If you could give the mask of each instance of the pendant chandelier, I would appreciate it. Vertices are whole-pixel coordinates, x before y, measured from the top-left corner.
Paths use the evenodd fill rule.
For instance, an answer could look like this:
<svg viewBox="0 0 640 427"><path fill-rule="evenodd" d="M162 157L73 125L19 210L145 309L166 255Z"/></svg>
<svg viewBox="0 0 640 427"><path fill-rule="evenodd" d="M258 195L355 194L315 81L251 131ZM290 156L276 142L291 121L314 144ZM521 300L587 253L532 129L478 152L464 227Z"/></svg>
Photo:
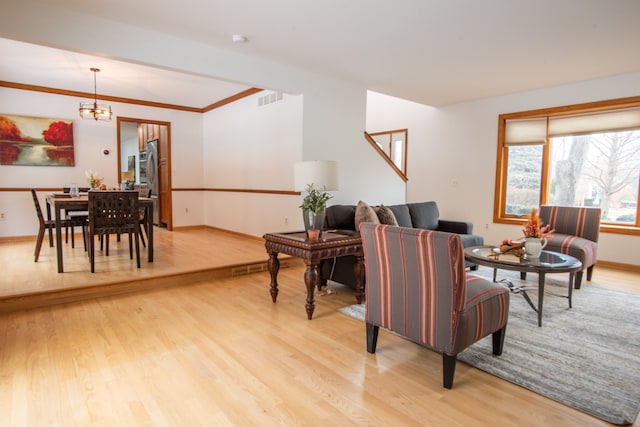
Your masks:
<svg viewBox="0 0 640 427"><path fill-rule="evenodd" d="M96 76L96 72L100 72L100 69L96 68L89 68L94 74L94 98L93 102L81 102L79 109L80 117L84 119L89 119L109 121L112 117L112 111L110 105L98 104L97 101Z"/></svg>

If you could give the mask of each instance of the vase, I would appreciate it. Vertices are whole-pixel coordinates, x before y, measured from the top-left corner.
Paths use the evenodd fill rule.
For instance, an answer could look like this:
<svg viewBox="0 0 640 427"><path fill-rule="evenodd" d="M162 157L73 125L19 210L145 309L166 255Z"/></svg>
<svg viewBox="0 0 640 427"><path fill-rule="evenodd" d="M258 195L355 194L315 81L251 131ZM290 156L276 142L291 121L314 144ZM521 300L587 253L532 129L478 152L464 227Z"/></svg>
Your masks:
<svg viewBox="0 0 640 427"><path fill-rule="evenodd" d="M543 250L547 243L547 239L543 238L532 237L528 237L525 241L525 253L528 258L539 258L541 254L542 250Z"/></svg>
<svg viewBox="0 0 640 427"><path fill-rule="evenodd" d="M321 235L321 231L324 225L325 217L326 213L325 209L316 212L311 211L313 210L303 209L303 219L305 230L309 236L308 230L319 230L318 239Z"/></svg>

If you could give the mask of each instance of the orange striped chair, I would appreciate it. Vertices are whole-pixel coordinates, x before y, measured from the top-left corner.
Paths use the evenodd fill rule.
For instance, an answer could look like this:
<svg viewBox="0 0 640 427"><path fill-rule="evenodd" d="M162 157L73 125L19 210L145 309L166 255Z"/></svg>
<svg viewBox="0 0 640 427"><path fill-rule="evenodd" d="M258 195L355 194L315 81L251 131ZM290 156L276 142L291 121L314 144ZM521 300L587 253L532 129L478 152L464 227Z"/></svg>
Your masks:
<svg viewBox="0 0 640 427"><path fill-rule="evenodd" d="M567 254L581 260L584 269L577 273L574 288L579 289L581 285L584 270L588 271L586 281L591 281L593 269L596 263L601 213L600 208L588 207L575 207L544 205L539 210L540 218L545 225L549 224L551 229L555 230L547 240L546 250Z"/></svg>
<svg viewBox="0 0 640 427"><path fill-rule="evenodd" d="M367 351L375 354L379 329L381 327L443 354L443 386L448 389L452 387L458 353L485 336L492 334L493 354L500 355L502 351L509 311L509 293L506 288L476 276L466 274L463 247L459 236L451 233L368 223L361 223L360 228L364 251L366 282L366 325Z"/></svg>

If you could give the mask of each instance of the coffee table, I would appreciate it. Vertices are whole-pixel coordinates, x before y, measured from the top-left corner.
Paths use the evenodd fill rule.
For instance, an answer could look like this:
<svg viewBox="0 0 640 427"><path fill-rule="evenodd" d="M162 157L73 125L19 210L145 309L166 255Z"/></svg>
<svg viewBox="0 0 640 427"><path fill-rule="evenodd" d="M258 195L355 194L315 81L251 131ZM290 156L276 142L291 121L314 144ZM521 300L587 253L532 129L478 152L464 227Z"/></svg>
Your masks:
<svg viewBox="0 0 640 427"><path fill-rule="evenodd" d="M529 304L538 314L538 326L542 326L543 300L545 289L545 275L552 273L569 273L568 295L555 295L568 298L569 307L572 308L572 290L574 285L575 273L581 270L582 264L579 260L571 256L550 251L543 250L539 258L529 259L508 254L502 254L496 251L496 246L475 246L464 249L466 259L478 264L494 268L493 282L496 282L496 275L497 269L511 270L521 272L521 279L525 278L527 272L538 273L538 302L536 307L527 294L525 286L516 286L508 280L502 280L513 293L521 293Z"/></svg>
<svg viewBox="0 0 640 427"><path fill-rule="evenodd" d="M311 320L315 309L315 297L314 292L315 288L321 291L321 284L319 270L319 266L322 260L340 256L351 255L355 256L354 270L356 278L356 299L358 303L362 302L364 294L363 286L364 282L363 249L360 234L350 230L333 230L324 232L318 241L310 241L304 231L297 232L271 233L264 235L266 251L269 255L268 268L271 276L270 291L272 302L276 302L278 291L277 277L280 265L278 258L279 253L290 255L303 259L306 265L304 276L304 282L307 288L306 309L308 319Z"/></svg>

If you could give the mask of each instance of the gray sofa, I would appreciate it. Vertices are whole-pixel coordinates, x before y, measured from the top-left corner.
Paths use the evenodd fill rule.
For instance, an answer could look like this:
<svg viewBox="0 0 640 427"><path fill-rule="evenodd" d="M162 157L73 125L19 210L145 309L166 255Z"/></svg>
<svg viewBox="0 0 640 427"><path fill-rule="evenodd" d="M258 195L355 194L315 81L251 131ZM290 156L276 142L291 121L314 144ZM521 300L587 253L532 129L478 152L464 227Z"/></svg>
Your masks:
<svg viewBox="0 0 640 427"><path fill-rule="evenodd" d="M440 219L437 204L433 201L387 206L392 212L399 226L435 230L459 234L464 247L476 246L484 244L484 237L473 234L473 224L469 222ZM345 256L326 260L322 264L320 270L320 279L324 285L328 279L355 288L354 256ZM356 205L333 205L326 208L325 229L348 230L356 230L355 218L356 212ZM466 266L477 270L477 265L467 262Z"/></svg>

